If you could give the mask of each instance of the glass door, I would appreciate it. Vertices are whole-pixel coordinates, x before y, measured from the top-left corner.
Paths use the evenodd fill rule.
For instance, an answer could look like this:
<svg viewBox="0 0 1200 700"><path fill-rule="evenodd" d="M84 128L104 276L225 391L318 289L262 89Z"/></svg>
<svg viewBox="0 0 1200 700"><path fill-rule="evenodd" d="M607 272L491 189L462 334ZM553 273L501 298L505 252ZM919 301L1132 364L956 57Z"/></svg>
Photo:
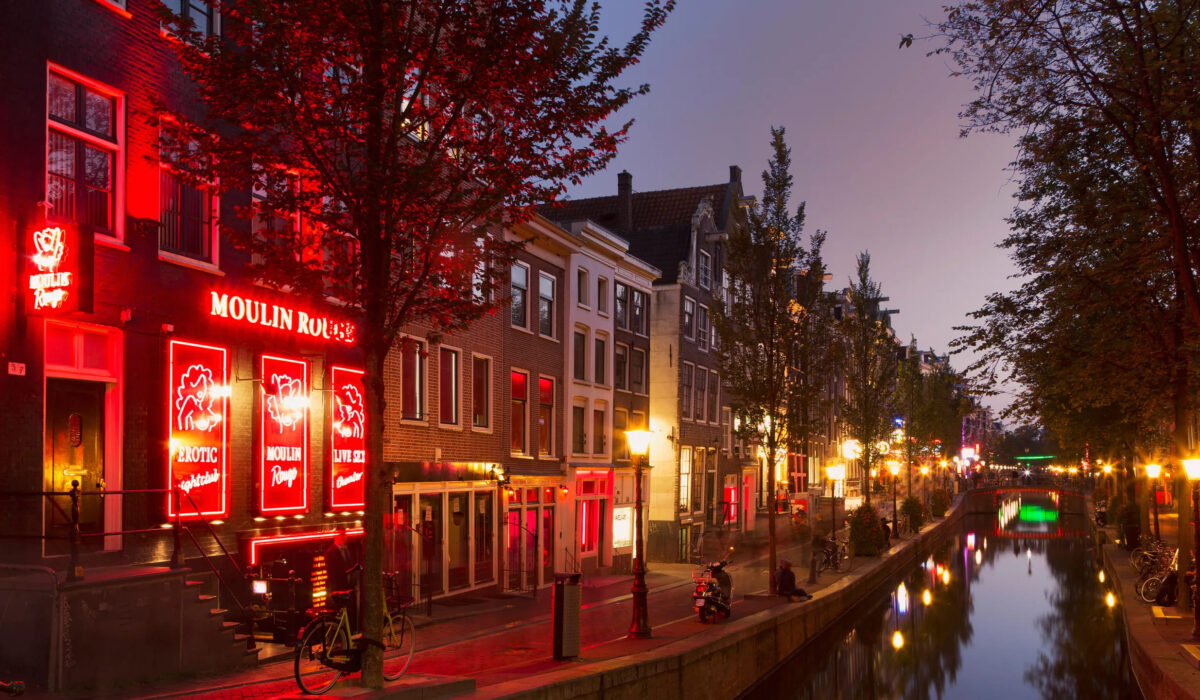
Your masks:
<svg viewBox="0 0 1200 700"><path fill-rule="evenodd" d="M419 498L419 512L422 550L421 577L421 585L424 593L428 595L437 595L445 591L443 583L445 564L442 552L442 494L422 494Z"/></svg>
<svg viewBox="0 0 1200 700"><path fill-rule="evenodd" d="M387 569L398 573L399 595L414 597L413 562L413 550L414 534L411 528L412 522L412 504L413 498L411 494L399 494L394 496L391 541Z"/></svg>
<svg viewBox="0 0 1200 700"><path fill-rule="evenodd" d="M469 504L470 492L448 493L449 517L447 524L447 559L449 578L449 590L455 590L471 586L470 567L470 528L471 524Z"/></svg>
<svg viewBox="0 0 1200 700"><path fill-rule="evenodd" d="M556 541L554 523L555 525L555 514L553 506L544 506L542 513L542 520L541 536L542 542L542 583L552 582L555 569L555 547Z"/></svg>
<svg viewBox="0 0 1200 700"><path fill-rule="evenodd" d="M493 522L493 512L494 494L489 491L482 491L474 493L474 516L475 520L474 533L474 581L477 585L494 581L494 574L495 563L494 550L496 533Z"/></svg>

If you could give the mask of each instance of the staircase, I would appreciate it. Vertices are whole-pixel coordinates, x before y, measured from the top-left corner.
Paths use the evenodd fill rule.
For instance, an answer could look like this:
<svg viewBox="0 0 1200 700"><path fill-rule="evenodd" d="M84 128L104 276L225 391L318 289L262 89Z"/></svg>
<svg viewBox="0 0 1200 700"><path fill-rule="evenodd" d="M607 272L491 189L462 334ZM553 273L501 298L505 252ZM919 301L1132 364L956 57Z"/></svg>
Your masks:
<svg viewBox="0 0 1200 700"><path fill-rule="evenodd" d="M227 620L227 610L220 607L212 574L188 573L182 592L180 666L180 672L184 674L220 673L252 667L257 664L260 648L255 645L252 637L238 631L239 623Z"/></svg>

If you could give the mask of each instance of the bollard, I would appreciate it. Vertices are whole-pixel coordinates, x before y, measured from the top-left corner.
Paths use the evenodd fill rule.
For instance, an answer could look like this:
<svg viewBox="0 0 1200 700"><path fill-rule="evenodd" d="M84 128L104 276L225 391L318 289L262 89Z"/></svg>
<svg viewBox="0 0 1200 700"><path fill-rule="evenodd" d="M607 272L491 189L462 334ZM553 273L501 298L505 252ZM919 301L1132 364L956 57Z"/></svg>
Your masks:
<svg viewBox="0 0 1200 700"><path fill-rule="evenodd" d="M71 521L69 537L69 563L67 581L77 581L83 579L82 568L79 562L80 518L80 489L78 480L71 480L72 487L70 491L71 509Z"/></svg>
<svg viewBox="0 0 1200 700"><path fill-rule="evenodd" d="M176 569L183 568L184 565L181 542L180 490L179 484L176 484L172 490L172 494L175 516L173 523L173 550L170 561L170 569Z"/></svg>

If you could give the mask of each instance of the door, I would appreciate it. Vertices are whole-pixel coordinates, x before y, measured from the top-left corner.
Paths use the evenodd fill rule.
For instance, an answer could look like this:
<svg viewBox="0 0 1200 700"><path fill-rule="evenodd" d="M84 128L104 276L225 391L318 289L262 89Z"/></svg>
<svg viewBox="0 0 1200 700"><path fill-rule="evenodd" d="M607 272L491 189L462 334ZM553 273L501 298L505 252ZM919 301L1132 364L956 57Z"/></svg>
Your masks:
<svg viewBox="0 0 1200 700"><path fill-rule="evenodd" d="M48 378L46 401L46 454L44 468L44 480L49 491L69 492L76 480L83 492L103 491L105 470L104 457L105 449L104 400L106 384L95 382ZM103 547L103 538L89 535L103 532L104 514L104 496L81 496L79 517L82 548L98 550ZM71 500L63 495L46 502L45 522L46 534L58 538L67 538L70 533ZM47 554L62 554L68 551L67 539L47 540Z"/></svg>
<svg viewBox="0 0 1200 700"><path fill-rule="evenodd" d="M412 511L412 494L395 494L393 502L393 528L391 541L392 545L389 564L389 569L398 573L396 580L398 584L397 595L414 597L413 574L413 545L414 537Z"/></svg>
<svg viewBox="0 0 1200 700"><path fill-rule="evenodd" d="M420 520L421 542L422 549L421 582L423 595L439 595L445 591L443 581L445 562L443 555L442 522L442 494L420 494L418 516Z"/></svg>

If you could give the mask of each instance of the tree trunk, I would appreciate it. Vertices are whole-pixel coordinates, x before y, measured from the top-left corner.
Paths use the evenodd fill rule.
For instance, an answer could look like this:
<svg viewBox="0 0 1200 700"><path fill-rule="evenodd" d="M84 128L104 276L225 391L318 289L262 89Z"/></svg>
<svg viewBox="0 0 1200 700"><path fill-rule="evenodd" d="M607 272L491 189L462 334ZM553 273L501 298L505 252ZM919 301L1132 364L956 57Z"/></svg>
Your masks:
<svg viewBox="0 0 1200 700"><path fill-rule="evenodd" d="M387 348L377 335L368 332L364 352L365 363L364 390L367 409L366 433L367 451L367 466L365 475L364 552L362 623L364 643L362 649L362 687L378 689L383 687L382 667L383 651L381 646L368 640L382 640L382 621L385 613L382 581L385 538L383 524L390 500L391 475L387 471L383 456L383 420L385 404L383 369Z"/></svg>
<svg viewBox="0 0 1200 700"><path fill-rule="evenodd" d="M1177 606L1185 610L1192 610L1192 601L1185 584L1185 575L1191 566L1194 543L1191 522L1191 486L1182 467L1182 460L1188 453L1187 436L1190 412L1189 400L1190 392L1187 359L1183 356L1184 320L1182 293L1184 285L1177 275L1174 322L1171 335L1174 375L1172 390L1173 416L1171 465L1173 469L1176 495L1178 555L1177 559L1178 587Z"/></svg>

